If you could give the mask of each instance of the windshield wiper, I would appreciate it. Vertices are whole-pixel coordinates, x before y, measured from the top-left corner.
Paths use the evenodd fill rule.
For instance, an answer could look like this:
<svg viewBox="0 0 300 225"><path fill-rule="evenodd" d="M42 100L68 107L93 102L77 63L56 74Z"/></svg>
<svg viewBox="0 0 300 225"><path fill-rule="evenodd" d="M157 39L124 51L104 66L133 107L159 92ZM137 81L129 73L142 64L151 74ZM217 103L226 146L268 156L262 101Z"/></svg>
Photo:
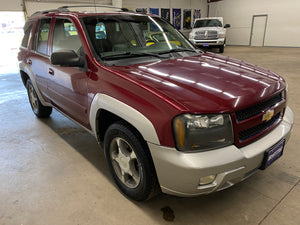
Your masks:
<svg viewBox="0 0 300 225"><path fill-rule="evenodd" d="M142 52L126 52L122 53L113 55L103 56L102 57L103 59L107 59L116 58L130 56L151 56L159 58L170 58L168 57L159 55L159 54L152 53Z"/></svg>
<svg viewBox="0 0 300 225"><path fill-rule="evenodd" d="M200 53L202 53L196 50L184 48L174 48L176 49L171 49L161 52L158 53L163 54L167 53L180 52L185 52L183 51L189 52Z"/></svg>

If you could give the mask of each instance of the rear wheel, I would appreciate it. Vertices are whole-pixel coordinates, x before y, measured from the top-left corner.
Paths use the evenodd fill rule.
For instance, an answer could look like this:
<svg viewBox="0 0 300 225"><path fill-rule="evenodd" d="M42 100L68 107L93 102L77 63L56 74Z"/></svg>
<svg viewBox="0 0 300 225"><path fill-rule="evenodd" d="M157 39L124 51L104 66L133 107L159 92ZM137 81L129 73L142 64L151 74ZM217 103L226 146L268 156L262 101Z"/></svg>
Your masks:
<svg viewBox="0 0 300 225"><path fill-rule="evenodd" d="M134 129L125 123L119 122L110 126L105 134L104 143L105 156L111 173L115 182L123 194L132 199L137 201L141 201L149 199L154 196L158 186L156 175L151 156L146 144L137 134Z"/></svg>
<svg viewBox="0 0 300 225"><path fill-rule="evenodd" d="M47 107L42 105L34 88L31 81L29 80L28 79L26 84L29 101L32 109L34 113L37 117L42 118L49 117L52 112L52 107Z"/></svg>

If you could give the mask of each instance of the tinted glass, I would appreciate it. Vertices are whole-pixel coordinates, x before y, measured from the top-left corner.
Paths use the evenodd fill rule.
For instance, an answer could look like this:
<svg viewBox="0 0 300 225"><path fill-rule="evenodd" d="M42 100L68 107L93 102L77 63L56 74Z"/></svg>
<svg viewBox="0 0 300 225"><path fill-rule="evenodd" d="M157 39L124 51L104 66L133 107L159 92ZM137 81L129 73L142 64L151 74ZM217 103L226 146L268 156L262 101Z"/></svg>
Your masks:
<svg viewBox="0 0 300 225"><path fill-rule="evenodd" d="M220 20L216 19L206 19L208 20L204 19L206 20L200 20L196 21L195 26L194 24L194 28L207 27L222 27L222 24Z"/></svg>
<svg viewBox="0 0 300 225"><path fill-rule="evenodd" d="M33 21L30 21L26 22L26 23L24 27L24 36L22 40L21 46L26 48L28 47L28 43L31 36L31 31L34 23Z"/></svg>
<svg viewBox="0 0 300 225"><path fill-rule="evenodd" d="M101 57L108 57L128 52L136 54L139 53L157 53L174 49L194 49L194 47L187 41L185 37L181 34L168 23L157 17L130 15L101 15L97 16L86 17L82 19L89 37L96 53Z"/></svg>
<svg viewBox="0 0 300 225"><path fill-rule="evenodd" d="M66 19L61 19L57 18L55 22L54 32L53 37L52 52L55 52L65 50L72 50L76 52L77 54L81 47L80 37L79 39L78 33L75 26L70 20Z"/></svg>
<svg viewBox="0 0 300 225"><path fill-rule="evenodd" d="M48 41L50 28L51 20L50 18L48 19L41 19L37 30L37 36L36 47L35 49L36 51L45 55L48 55Z"/></svg>

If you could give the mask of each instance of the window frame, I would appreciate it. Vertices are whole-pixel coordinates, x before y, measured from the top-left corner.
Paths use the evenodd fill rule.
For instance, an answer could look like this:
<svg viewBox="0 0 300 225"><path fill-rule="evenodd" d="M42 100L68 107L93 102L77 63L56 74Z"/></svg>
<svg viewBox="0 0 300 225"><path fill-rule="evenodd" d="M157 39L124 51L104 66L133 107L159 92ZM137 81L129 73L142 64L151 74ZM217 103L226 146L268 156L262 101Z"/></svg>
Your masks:
<svg viewBox="0 0 300 225"><path fill-rule="evenodd" d="M52 34L51 29L52 31L52 26L53 18L51 17L43 17L38 19L37 24L35 28L34 35L34 39L31 47L34 52L41 55L45 56L50 57L49 45L49 41L50 41L52 37L51 36ZM38 44L39 35L41 26L42 20L50 20L49 24L50 24L49 28L49 32L47 42L47 50L46 54L37 50Z"/></svg>

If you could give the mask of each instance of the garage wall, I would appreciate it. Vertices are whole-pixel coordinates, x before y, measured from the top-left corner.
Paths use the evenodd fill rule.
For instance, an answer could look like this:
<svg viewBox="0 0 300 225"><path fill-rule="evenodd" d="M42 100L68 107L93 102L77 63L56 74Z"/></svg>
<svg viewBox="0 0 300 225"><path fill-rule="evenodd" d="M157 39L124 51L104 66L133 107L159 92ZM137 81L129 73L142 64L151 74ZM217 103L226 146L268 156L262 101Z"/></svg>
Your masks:
<svg viewBox="0 0 300 225"><path fill-rule="evenodd" d="M33 0L26 0L26 3L27 13L30 17L34 12L47 10L51 9L55 9L62 6L69 5L94 5L94 2L99 5L112 5L112 0L64 0L60 1L52 0L39 0L41 1ZM75 10L88 11L95 11L95 8L82 8L78 9L73 9ZM102 10L99 8L97 8L98 11Z"/></svg>
<svg viewBox="0 0 300 225"><path fill-rule="evenodd" d="M300 37L300 0L250 0L223 0L222 2L209 3L209 16L220 16L224 17L224 23L231 23L231 28L227 29L227 44L234 45L249 45L252 21L253 14L254 15L268 14L268 18L266 30L264 46L300 47L299 37Z"/></svg>
<svg viewBox="0 0 300 225"><path fill-rule="evenodd" d="M22 11L21 0L8 0L10 1L4 0L0 0L0 6L1 4L0 11Z"/></svg>
<svg viewBox="0 0 300 225"><path fill-rule="evenodd" d="M123 0L123 7L125 7L134 10L137 8L148 8L148 12L149 12L149 8L159 8L159 14L160 12L160 8L170 8L171 10L171 22L172 20L172 8L181 8L181 27L182 29L183 23L183 10L186 9L192 9L192 14L194 9L200 9L201 11L201 17L206 17L207 15L207 0ZM181 29L181 31L186 37L191 30L187 30ZM193 18L193 14L192 15Z"/></svg>

